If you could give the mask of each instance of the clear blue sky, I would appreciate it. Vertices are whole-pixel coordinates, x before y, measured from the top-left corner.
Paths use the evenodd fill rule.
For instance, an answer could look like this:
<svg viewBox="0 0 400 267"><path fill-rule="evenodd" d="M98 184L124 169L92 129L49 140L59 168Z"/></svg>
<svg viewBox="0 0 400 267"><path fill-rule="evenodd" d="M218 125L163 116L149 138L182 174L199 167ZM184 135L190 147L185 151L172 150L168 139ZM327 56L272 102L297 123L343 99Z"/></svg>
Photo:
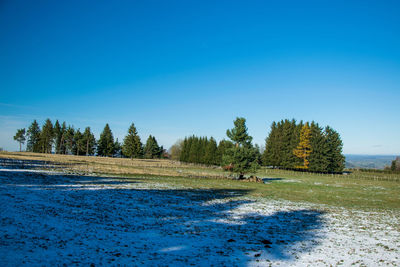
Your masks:
<svg viewBox="0 0 400 267"><path fill-rule="evenodd" d="M374 154L400 154L400 1L34 1L2 0L0 5L0 147L9 150L18 150L18 144L11 139L17 128L28 127L34 118L42 124L46 118L63 121L82 129L90 125L97 137L108 122L114 134L121 142L131 122L135 123L144 142L150 133L167 148L179 138L190 135L214 136L218 141L225 137L226 129L232 128L235 117L242 116L246 118L249 131L256 143L263 145L272 121L286 118L309 121L314 120L324 126L329 124L342 135L345 153Z"/></svg>

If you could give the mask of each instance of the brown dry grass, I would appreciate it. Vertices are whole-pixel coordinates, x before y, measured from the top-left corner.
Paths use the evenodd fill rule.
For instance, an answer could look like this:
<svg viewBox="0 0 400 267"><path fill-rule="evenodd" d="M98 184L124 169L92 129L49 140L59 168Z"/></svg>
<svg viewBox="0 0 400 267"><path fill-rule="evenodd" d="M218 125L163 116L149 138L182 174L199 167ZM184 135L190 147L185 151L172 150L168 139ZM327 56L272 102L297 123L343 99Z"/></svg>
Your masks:
<svg viewBox="0 0 400 267"><path fill-rule="evenodd" d="M222 178L227 176L227 173L223 172L220 168L216 168L182 163L181 162L164 159L137 159L115 158L105 157L83 156L47 154L24 152L0 152L0 158L4 158L20 160L39 160L48 162L50 164L56 164L61 166L68 171L74 172L95 173L131 174L136 175L148 175L171 176L196 177L209 177Z"/></svg>

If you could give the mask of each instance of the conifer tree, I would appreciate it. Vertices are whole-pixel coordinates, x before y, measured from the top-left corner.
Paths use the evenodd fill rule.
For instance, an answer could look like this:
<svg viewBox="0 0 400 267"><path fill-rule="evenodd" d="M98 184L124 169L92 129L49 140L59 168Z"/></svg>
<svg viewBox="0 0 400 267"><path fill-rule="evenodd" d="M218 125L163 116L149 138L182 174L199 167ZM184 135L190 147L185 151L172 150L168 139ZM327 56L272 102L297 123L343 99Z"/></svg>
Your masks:
<svg viewBox="0 0 400 267"><path fill-rule="evenodd" d="M98 143L97 152L99 156L105 156L112 157L115 153L115 147L114 138L111 130L108 124L109 123L107 123L104 128L103 132L102 132L98 141Z"/></svg>
<svg viewBox="0 0 400 267"><path fill-rule="evenodd" d="M342 153L342 149L343 145L342 141L338 133L330 127L328 125L325 129L326 142L327 142L329 158L328 171L331 172L342 172L345 166L345 158Z"/></svg>
<svg viewBox="0 0 400 267"><path fill-rule="evenodd" d="M214 138L212 136L208 142L207 142L205 150L204 161L203 163L209 165L219 164L217 162L217 144Z"/></svg>
<svg viewBox="0 0 400 267"><path fill-rule="evenodd" d="M19 142L19 146L20 148L19 150L21 153L22 149L22 144L24 144L26 140L25 133L26 133L25 128L21 128L23 129L18 129L15 136L13 138L15 141Z"/></svg>
<svg viewBox="0 0 400 267"><path fill-rule="evenodd" d="M191 146L190 146L188 162L195 163L199 163L198 160L200 144L199 143L199 139L193 136L192 138L191 136Z"/></svg>
<svg viewBox="0 0 400 267"><path fill-rule="evenodd" d="M159 147L155 137L154 137L150 135L147 140L144 149L144 157L148 159L156 158L160 158L162 153L162 148Z"/></svg>
<svg viewBox="0 0 400 267"><path fill-rule="evenodd" d="M60 134L61 132L61 137L59 143L59 153L61 154L65 154L67 153L66 142L66 137L67 129L66 122L64 121L61 127Z"/></svg>
<svg viewBox="0 0 400 267"><path fill-rule="evenodd" d="M234 128L230 130L227 130L227 136L236 144L233 148L226 150L225 154L222 159L224 165L233 165L233 172L239 173L239 179L243 177L246 172L250 171L255 171L259 166L257 160L257 152L251 144L252 137L248 135L246 126L244 118L237 118L234 122Z"/></svg>
<svg viewBox="0 0 400 267"><path fill-rule="evenodd" d="M297 147L293 150L293 154L297 157L303 160L303 165L299 165L295 167L302 169L308 169L309 165L309 161L308 158L310 155L312 150L311 149L310 139L311 135L311 131L309 126L308 123L307 123L302 126L300 133L300 141Z"/></svg>
<svg viewBox="0 0 400 267"><path fill-rule="evenodd" d="M263 164L267 166L271 166L274 168L281 166L281 139L282 135L281 128L282 130L281 123L277 123L274 121L271 126L271 129L269 134L267 138L266 139L265 150L263 156Z"/></svg>
<svg viewBox="0 0 400 267"><path fill-rule="evenodd" d="M73 144L72 153L75 155L84 155L85 153L85 143L83 139L83 135L80 131L80 129L77 129L74 134L73 137Z"/></svg>
<svg viewBox="0 0 400 267"><path fill-rule="evenodd" d="M41 152L44 153L51 153L54 140L53 125L49 118L48 118L42 128L41 135L40 133Z"/></svg>
<svg viewBox="0 0 400 267"><path fill-rule="evenodd" d="M221 140L218 145L217 152L216 160L216 164L219 165L224 166L223 163L222 159L224 155L225 155L227 150L233 148L234 146L234 145L231 141L225 140Z"/></svg>
<svg viewBox="0 0 400 267"><path fill-rule="evenodd" d="M396 171L396 162L394 159L391 163L391 165L390 169L392 172Z"/></svg>
<svg viewBox="0 0 400 267"><path fill-rule="evenodd" d="M86 127L82 137L82 141L84 146L86 156L93 155L95 151L96 141L94 134L91 131L90 127Z"/></svg>
<svg viewBox="0 0 400 267"><path fill-rule="evenodd" d="M40 133L41 131L39 125L36 120L34 120L28 129L27 134L28 138L27 145L27 151L32 152L41 152L40 139Z"/></svg>
<svg viewBox="0 0 400 267"><path fill-rule="evenodd" d="M246 121L245 118L239 117L238 116L234 122L234 128L232 129L228 129L226 133L228 137L229 138L234 142L237 147L239 145L244 146L251 146L252 137L248 135L247 130L248 130L245 124Z"/></svg>
<svg viewBox="0 0 400 267"><path fill-rule="evenodd" d="M128 135L124 138L124 142L122 148L122 152L124 156L131 158L138 158L142 157L143 153L143 147L139 136L138 135L137 131L133 123L132 123L128 130Z"/></svg>
<svg viewBox="0 0 400 267"><path fill-rule="evenodd" d="M187 162L188 158L188 150L189 148L188 139L186 136L182 143L182 149L180 153L179 160L183 162Z"/></svg>
<svg viewBox="0 0 400 267"><path fill-rule="evenodd" d="M122 157L122 146L120 142L118 140L118 138L117 138L114 144L114 155L112 156L117 157Z"/></svg>
<svg viewBox="0 0 400 267"><path fill-rule="evenodd" d="M74 153L75 139L75 130L73 126L68 126L65 131L64 135L64 145L65 153L63 154L76 154Z"/></svg>
<svg viewBox="0 0 400 267"><path fill-rule="evenodd" d="M310 126L311 134L310 141L311 149L311 153L309 157L309 171L318 172L328 172L328 167L329 163L328 158L328 146L324 135L323 130L318 124L313 121Z"/></svg>
<svg viewBox="0 0 400 267"><path fill-rule="evenodd" d="M299 142L299 129L296 124L296 122L293 118L291 121L287 120L286 119L283 123L282 131L282 145L281 150L282 156L282 160L281 164L283 168L290 169L292 169L297 165L298 159L294 156L293 151L296 147Z"/></svg>
<svg viewBox="0 0 400 267"><path fill-rule="evenodd" d="M60 125L58 120L57 119L53 127L54 138L55 152L56 154L60 154L61 152L61 142L63 133L62 130L61 125Z"/></svg>

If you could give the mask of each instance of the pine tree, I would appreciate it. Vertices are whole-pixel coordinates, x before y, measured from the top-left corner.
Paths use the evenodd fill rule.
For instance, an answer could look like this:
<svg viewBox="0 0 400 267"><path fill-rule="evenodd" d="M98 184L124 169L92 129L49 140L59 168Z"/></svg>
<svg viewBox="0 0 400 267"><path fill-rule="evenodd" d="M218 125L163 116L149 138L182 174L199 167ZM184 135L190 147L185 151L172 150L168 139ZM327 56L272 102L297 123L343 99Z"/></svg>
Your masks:
<svg viewBox="0 0 400 267"><path fill-rule="evenodd" d="M310 140L311 134L311 130L308 124L309 123L307 123L302 126L302 128L300 132L300 141L297 147L293 150L293 154L297 157L303 160L303 165L299 165L295 167L302 169L308 169L309 165L308 157L309 157L312 151L311 148Z"/></svg>
<svg viewBox="0 0 400 267"><path fill-rule="evenodd" d="M122 148L122 152L124 156L131 158L138 158L142 157L143 153L143 147L139 136L138 135L137 131L133 123L132 123L128 131L128 135L124 138L124 142Z"/></svg>
<svg viewBox="0 0 400 267"><path fill-rule="evenodd" d="M234 126L236 126L232 129L228 129L226 133L228 137L229 138L237 145L247 146L251 146L252 137L248 135L247 130L248 130L245 124L246 121L245 118L239 117L238 116L234 122Z"/></svg>
<svg viewBox="0 0 400 267"><path fill-rule="evenodd" d="M248 135L246 126L244 118L237 118L234 122L235 127L231 130L227 130L227 136L235 143L234 147L227 150L222 158L223 165L233 165L233 172L239 173L239 178L242 178L246 172L251 171L255 171L259 166L257 160L257 152L251 144L252 137Z"/></svg>
<svg viewBox="0 0 400 267"><path fill-rule="evenodd" d="M115 153L115 147L114 138L111 130L108 124L109 123L107 123L104 128L103 132L102 132L98 141L98 143L97 152L99 156L105 156L112 157Z"/></svg>
<svg viewBox="0 0 400 267"><path fill-rule="evenodd" d="M40 139L41 131L39 125L36 120L34 120L31 125L28 129L27 134L28 138L27 145L27 151L32 152L41 152Z"/></svg>
<svg viewBox="0 0 400 267"><path fill-rule="evenodd" d="M96 141L94 134L92 133L90 127L86 127L82 137L82 141L84 146L86 156L93 155L95 151Z"/></svg>
<svg viewBox="0 0 400 267"><path fill-rule="evenodd" d="M51 153L52 151L52 147L54 140L53 125L49 118L48 118L42 128L41 135L40 133L41 152L44 153Z"/></svg>
<svg viewBox="0 0 400 267"><path fill-rule="evenodd" d="M19 142L20 149L19 150L21 153L22 149L22 144L24 144L26 140L25 133L26 133L25 128L21 129L18 129L15 136L12 138L16 141Z"/></svg>

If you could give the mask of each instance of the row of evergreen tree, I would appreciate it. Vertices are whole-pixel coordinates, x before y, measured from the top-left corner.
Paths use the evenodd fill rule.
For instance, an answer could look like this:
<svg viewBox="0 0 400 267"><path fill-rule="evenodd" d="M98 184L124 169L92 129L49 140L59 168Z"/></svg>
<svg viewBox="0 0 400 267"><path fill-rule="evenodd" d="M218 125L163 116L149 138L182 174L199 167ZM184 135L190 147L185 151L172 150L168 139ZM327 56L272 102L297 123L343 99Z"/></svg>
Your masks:
<svg viewBox="0 0 400 267"><path fill-rule="evenodd" d="M181 146L179 158L180 161L185 162L202 164L211 165L221 165L223 155L228 148L233 147L233 142L225 140L221 140L218 145L216 141L212 136L209 140L207 137L199 137L192 135L194 136L187 137L181 142Z"/></svg>
<svg viewBox="0 0 400 267"><path fill-rule="evenodd" d="M158 145L156 138L150 134L145 145L142 144L134 124L132 123L128 130L128 134L126 135L122 144L117 139L115 140L109 124L106 124L97 141L89 126L85 128L84 133L70 125L67 125L64 121L61 125L58 120L53 125L50 119L47 119L41 128L35 119L26 132L25 129L18 129L14 139L20 143L20 151L21 145L27 141L27 145L26 150L30 152L63 154L82 155L93 155L113 157L146 158L159 158L164 157L166 153L163 147Z"/></svg>
<svg viewBox="0 0 400 267"><path fill-rule="evenodd" d="M171 154L172 158L185 162L225 166L242 163L248 161L247 167L257 168L256 165L270 166L274 168L293 169L299 169L316 172L342 172L345 166L345 159L342 153L342 148L343 144L338 133L329 126L322 128L316 122L304 123L301 120L298 124L295 120L282 120L278 122L273 122L269 134L267 138L264 152L261 155L261 149L256 145L251 145L252 137L248 135L244 118L237 118L234 123L236 127L226 132L230 140L221 140L218 145L214 138L190 136L171 147Z"/></svg>
<svg viewBox="0 0 400 267"><path fill-rule="evenodd" d="M237 118L234 122L234 129L227 129L227 137L231 140L222 140L217 144L214 138L200 137L192 136L188 137L171 147L171 157L184 162L197 163L211 165L220 165L227 169L238 173L242 176L247 170L255 170L261 165L261 156L260 149L257 145L253 146L251 142L252 141L252 137L248 135L244 118ZM175 156L176 153L180 156Z"/></svg>
<svg viewBox="0 0 400 267"><path fill-rule="evenodd" d="M306 123L302 122L298 123L294 120L280 120L282 121L272 123L270 132L266 140L265 150L263 156L263 161L264 165L288 169L304 169L315 172L342 172L345 166L345 159L342 153L343 144L339 134L329 126L322 128L316 122Z"/></svg>

